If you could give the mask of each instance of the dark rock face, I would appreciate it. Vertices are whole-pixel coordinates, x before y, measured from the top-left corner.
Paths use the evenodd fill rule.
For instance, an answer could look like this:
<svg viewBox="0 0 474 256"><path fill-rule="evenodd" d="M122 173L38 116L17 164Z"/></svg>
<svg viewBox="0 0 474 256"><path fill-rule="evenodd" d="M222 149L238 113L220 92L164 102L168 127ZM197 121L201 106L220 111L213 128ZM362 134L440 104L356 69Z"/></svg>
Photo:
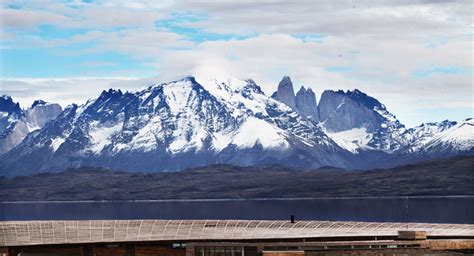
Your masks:
<svg viewBox="0 0 474 256"><path fill-rule="evenodd" d="M286 104L288 106L295 110L296 110L295 94L294 92L293 85L291 80L289 76L284 76L280 83L279 83L277 91L272 97L281 102Z"/></svg>
<svg viewBox="0 0 474 256"><path fill-rule="evenodd" d="M19 103L15 103L11 97L7 96L0 96L0 154L4 154L22 142L22 141L29 132L42 127L48 122L56 118L62 110L60 105L47 103L39 100L34 103L31 108L24 111L21 109Z"/></svg>
<svg viewBox="0 0 474 256"><path fill-rule="evenodd" d="M42 128L46 123L54 119L62 112L62 107L58 104L52 103L48 103L41 100L36 100L30 108L26 110L25 115L27 123L31 130L38 129Z"/></svg>
<svg viewBox="0 0 474 256"><path fill-rule="evenodd" d="M345 131L357 128L364 128L367 134L371 134L372 138L366 145L373 149L392 152L401 148L408 144L408 139L405 135L406 131L405 126L398 121L395 116L388 111L379 101L356 89L353 91L335 91L327 90L323 92L318 106L320 117L320 121L325 129L330 132L338 132Z"/></svg>
<svg viewBox="0 0 474 256"><path fill-rule="evenodd" d="M297 92L296 97L296 108L298 112L299 113L304 116L314 121L315 122L319 122L319 117L318 108L315 95L311 88L305 89L304 87L300 87L302 88Z"/></svg>
<svg viewBox="0 0 474 256"><path fill-rule="evenodd" d="M317 123L319 120L318 105L317 107L316 97L313 91L309 87L308 89L301 87L295 97L292 81L289 76L284 76L280 82L277 91L271 97L285 104L290 107L301 115Z"/></svg>
<svg viewBox="0 0 474 256"><path fill-rule="evenodd" d="M14 115L18 117L21 117L22 115L22 111L20 107L19 103L15 103L11 97L6 95L2 95L4 96L0 96L0 112L5 112L11 114L9 115Z"/></svg>
<svg viewBox="0 0 474 256"><path fill-rule="evenodd" d="M341 91L335 91L325 90L322 95L319 104L320 121L324 123L325 128L332 132L339 132L362 127L367 128L367 132L373 132L382 126L383 119L374 109L375 107L379 109L384 109L380 103L368 104L370 101L369 97L365 98L369 101L360 100L361 96L353 97L362 93L358 90L345 92Z"/></svg>

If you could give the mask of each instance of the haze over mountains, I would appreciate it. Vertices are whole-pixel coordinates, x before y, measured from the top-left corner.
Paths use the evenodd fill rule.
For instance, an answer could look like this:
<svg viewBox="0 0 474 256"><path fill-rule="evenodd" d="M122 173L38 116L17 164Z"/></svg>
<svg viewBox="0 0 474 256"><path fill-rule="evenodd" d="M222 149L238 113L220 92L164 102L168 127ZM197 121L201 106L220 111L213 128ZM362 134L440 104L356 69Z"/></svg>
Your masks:
<svg viewBox="0 0 474 256"><path fill-rule="evenodd" d="M358 90L350 91L324 91L318 104L314 91L302 87L296 94L290 78L284 77L272 97L265 95L259 86L252 80L241 80L230 77L214 77L204 74L197 74L177 81L153 85L141 91L127 92L112 89L102 92L100 96L80 106L72 104L61 112L56 105L41 102L24 111L8 97L4 96L0 102L0 140L3 150L0 160L0 175L7 176L28 175L43 172L57 172L65 169L86 166L100 167L133 172L148 172L171 171L214 164L226 164L246 166L279 164L285 166L303 168L317 168L323 166L331 166L348 169L367 169L392 166L436 158L474 154L474 120L469 118L458 123L448 120L438 123L429 123L408 129L376 99Z"/></svg>

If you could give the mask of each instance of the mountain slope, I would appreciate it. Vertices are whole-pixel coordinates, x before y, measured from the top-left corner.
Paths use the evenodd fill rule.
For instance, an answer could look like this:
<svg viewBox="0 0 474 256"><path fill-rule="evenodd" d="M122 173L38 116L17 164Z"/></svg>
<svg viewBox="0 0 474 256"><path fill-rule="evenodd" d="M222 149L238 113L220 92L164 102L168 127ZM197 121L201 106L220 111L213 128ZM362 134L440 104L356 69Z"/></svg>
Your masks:
<svg viewBox="0 0 474 256"><path fill-rule="evenodd" d="M448 129L445 129L437 134L428 142L421 147L420 152L426 156L433 157L446 157L460 154L460 153L464 152L474 154L474 119L469 118L455 125Z"/></svg>
<svg viewBox="0 0 474 256"><path fill-rule="evenodd" d="M456 121L443 120L445 121L437 122L424 123L418 126L409 129L406 135L410 142L410 151L415 152L431 141L432 141L434 137L443 132L453 127L458 124Z"/></svg>
<svg viewBox="0 0 474 256"><path fill-rule="evenodd" d="M0 126L3 131L0 141L23 127L19 137L0 158L0 175L9 176L25 175L85 166L102 167L133 172L148 172L171 171L214 164L229 164L239 166L254 166L278 164L290 167L313 168L332 166L349 169L386 168L402 164L443 157L474 154L474 137L472 118L459 123L445 120L439 123L429 123L408 129L376 99L358 90L350 91L324 91L318 106L313 91L302 87L295 97L290 77L284 77L277 92L269 98L253 80L239 80L225 73L208 75L205 70L195 70L194 76L171 82L153 85L141 91L131 92L110 89L80 106L70 105L52 122L46 118L59 110L52 105L38 100L30 109L24 111L10 99L2 98Z"/></svg>

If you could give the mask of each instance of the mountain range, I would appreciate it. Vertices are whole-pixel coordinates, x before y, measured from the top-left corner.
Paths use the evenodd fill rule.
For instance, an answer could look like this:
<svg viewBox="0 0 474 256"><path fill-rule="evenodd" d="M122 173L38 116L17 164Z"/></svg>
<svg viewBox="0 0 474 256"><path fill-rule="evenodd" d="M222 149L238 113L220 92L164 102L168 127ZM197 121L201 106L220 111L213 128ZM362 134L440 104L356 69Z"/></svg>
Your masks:
<svg viewBox="0 0 474 256"><path fill-rule="evenodd" d="M348 91L324 90L318 104L314 91L302 87L295 95L292 80L285 75L273 96L267 96L253 80L242 80L230 77L212 77L208 75L198 74L175 81L153 85L143 90L132 92L110 89L81 105L72 104L61 111L59 105L38 101L25 111L9 97L3 96L0 100L0 175L9 177L47 172L59 172L69 168L76 168L84 166L101 167L132 172L149 172L172 171L214 164L226 164L244 166L278 165L301 168L315 168L330 166L347 169L360 169L383 168L430 159L474 154L474 120L470 118L457 122L448 120L437 123L428 123L408 129L379 101L358 90Z"/></svg>

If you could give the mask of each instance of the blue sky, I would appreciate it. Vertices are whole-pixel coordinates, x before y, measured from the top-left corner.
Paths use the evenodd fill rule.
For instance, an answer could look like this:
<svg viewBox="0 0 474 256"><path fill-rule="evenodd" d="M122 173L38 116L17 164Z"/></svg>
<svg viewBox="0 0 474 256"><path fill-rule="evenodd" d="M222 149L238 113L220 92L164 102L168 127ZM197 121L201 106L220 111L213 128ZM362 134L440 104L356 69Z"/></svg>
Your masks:
<svg viewBox="0 0 474 256"><path fill-rule="evenodd" d="M153 82L163 82L186 76L196 67L219 66L241 79L252 78L270 95L283 75L290 75L297 88L302 85L312 87L318 96L326 89L359 89L380 100L404 123L411 126L424 122L451 119L458 120L473 116L472 13L472 1L371 1L360 3L349 1L229 1L96 1L1 1L0 93L10 94L23 105L29 105L37 97L67 105L73 102L82 103L88 98L95 97L102 88L113 87L134 90L142 88Z"/></svg>

